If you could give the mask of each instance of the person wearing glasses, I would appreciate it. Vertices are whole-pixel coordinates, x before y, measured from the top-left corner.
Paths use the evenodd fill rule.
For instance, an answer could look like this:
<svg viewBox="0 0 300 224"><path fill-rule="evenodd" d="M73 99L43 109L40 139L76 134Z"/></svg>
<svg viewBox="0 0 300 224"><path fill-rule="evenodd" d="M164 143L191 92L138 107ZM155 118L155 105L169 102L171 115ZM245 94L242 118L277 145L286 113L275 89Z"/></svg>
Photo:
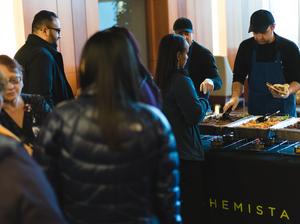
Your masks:
<svg viewBox="0 0 300 224"><path fill-rule="evenodd" d="M248 32L253 32L253 37L246 39L240 44L235 61L233 73L232 96L230 100L225 105L223 109L225 112L230 108L235 109L238 105L240 97L243 91L243 85L248 75L248 110L249 114L258 115L263 115L267 113L273 113L280 110L281 114L287 114L291 116L296 116L296 99L295 94L300 88L300 58L298 46L293 42L278 35L274 32L275 26L275 21L272 13L266 10L258 10L251 15L249 28ZM272 87L275 85L288 86L285 92L280 92ZM271 86L267 86L267 83L274 84Z"/></svg>
<svg viewBox="0 0 300 224"><path fill-rule="evenodd" d="M22 68L17 61L13 59L6 55L0 55L0 71L8 82L7 87L4 93L4 101L2 110L0 114L0 122L3 126L9 130L21 140L25 144L30 146L34 149L36 137L37 137L39 132L39 128L43 120L51 110L51 108L42 96L38 95L30 94L21 94L23 86ZM29 155L31 153L29 149Z"/></svg>
<svg viewBox="0 0 300 224"><path fill-rule="evenodd" d="M35 224L41 223L52 224L54 223L61 224L67 223L60 209L55 194L39 165L28 156L18 138L12 133L0 124L0 198L0 223L12 224L12 223ZM19 78L14 79L12 78L8 79L0 71L0 112L3 105L4 96L10 82L18 82Z"/></svg>
<svg viewBox="0 0 300 224"><path fill-rule="evenodd" d="M61 28L59 19L55 13L50 11L42 10L35 15L32 24L32 34L29 34L26 43L16 52L15 59L24 67L24 84L23 93L43 95L51 107L55 106L62 101L72 99L73 95L72 91L65 74L63 64L63 59L61 53L57 51L57 42L61 36Z"/></svg>

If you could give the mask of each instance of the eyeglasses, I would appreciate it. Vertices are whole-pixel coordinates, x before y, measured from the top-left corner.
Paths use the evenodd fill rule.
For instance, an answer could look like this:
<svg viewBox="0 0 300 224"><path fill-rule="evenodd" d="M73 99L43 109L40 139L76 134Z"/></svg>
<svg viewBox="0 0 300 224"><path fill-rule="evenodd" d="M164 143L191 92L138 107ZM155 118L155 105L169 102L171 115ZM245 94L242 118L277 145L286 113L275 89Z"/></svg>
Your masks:
<svg viewBox="0 0 300 224"><path fill-rule="evenodd" d="M59 34L60 34L61 30L60 28L48 27L46 28L54 30Z"/></svg>
<svg viewBox="0 0 300 224"><path fill-rule="evenodd" d="M12 77L8 79L8 82L14 85L15 85L19 84L22 80L22 77L20 76L14 76L16 77Z"/></svg>

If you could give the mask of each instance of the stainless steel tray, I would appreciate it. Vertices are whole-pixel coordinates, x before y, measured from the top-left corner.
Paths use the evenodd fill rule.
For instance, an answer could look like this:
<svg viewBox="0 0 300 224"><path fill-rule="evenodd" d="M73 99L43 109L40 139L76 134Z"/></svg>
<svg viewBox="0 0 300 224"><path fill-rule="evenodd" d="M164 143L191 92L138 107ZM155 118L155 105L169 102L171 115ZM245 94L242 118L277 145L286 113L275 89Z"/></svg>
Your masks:
<svg viewBox="0 0 300 224"><path fill-rule="evenodd" d="M246 117L241 118L235 121L230 121L224 120L226 121L218 120L220 119L216 116L214 115L210 115L205 118L204 118L203 122L199 123L199 127L201 134L216 135L220 135L228 133L231 130L227 127L231 127L231 124L233 124L239 121L247 120L244 122L247 122L249 118L253 117L254 116L250 115ZM238 114L235 114L235 116L238 116ZM211 119L213 120L208 120Z"/></svg>
<svg viewBox="0 0 300 224"><path fill-rule="evenodd" d="M289 118L274 125L270 127L266 128L245 127L241 126L242 125L248 122L256 119L261 116L254 116L243 120L239 120L228 125L227 127L231 129L234 134L235 137L239 138L271 138L277 136L276 134L276 130L281 129L293 124L297 123L299 121L295 118Z"/></svg>
<svg viewBox="0 0 300 224"><path fill-rule="evenodd" d="M300 129L293 128L289 128L287 127L297 123L300 122L300 118L291 118L278 124L271 128L274 130L276 138L278 139L294 141L300 141Z"/></svg>

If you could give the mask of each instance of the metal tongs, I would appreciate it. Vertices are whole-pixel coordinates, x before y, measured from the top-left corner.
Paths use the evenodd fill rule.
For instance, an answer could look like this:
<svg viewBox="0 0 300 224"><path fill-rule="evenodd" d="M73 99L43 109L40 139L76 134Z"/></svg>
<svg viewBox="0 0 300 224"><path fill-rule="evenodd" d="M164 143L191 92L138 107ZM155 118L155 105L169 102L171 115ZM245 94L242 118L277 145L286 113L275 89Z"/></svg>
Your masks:
<svg viewBox="0 0 300 224"><path fill-rule="evenodd" d="M229 116L230 112L231 114L232 108L231 106L229 109L228 107L228 110L222 114L221 118L219 119L224 120L230 120L230 114Z"/></svg>
<svg viewBox="0 0 300 224"><path fill-rule="evenodd" d="M258 123L265 122L266 121L271 117L276 115L280 113L280 110L279 110L275 112L270 114L271 113L266 114L261 117L257 118L255 121Z"/></svg>

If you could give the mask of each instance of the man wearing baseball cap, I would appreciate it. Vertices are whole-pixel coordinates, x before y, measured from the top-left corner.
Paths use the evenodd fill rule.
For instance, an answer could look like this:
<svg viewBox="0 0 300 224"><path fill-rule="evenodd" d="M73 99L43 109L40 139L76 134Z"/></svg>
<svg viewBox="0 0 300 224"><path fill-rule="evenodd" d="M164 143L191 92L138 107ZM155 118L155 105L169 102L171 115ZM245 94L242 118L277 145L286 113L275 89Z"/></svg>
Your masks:
<svg viewBox="0 0 300 224"><path fill-rule="evenodd" d="M253 37L245 40L240 44L235 61L233 73L232 96L230 100L225 105L223 109L225 111L232 107L233 111L238 105L240 95L242 94L244 81L248 75L248 110L249 114L258 115L262 115L268 113L273 113L280 110L281 114L287 114L291 116L296 116L296 99L295 94L300 88L300 60L299 49L296 44L274 33L275 25L275 21L272 13L266 10L258 10L253 13L250 19L250 24L248 32L253 32ZM288 86L285 92L278 91L269 84L276 86Z"/></svg>
<svg viewBox="0 0 300 224"><path fill-rule="evenodd" d="M191 21L187 18L181 17L176 20L173 25L173 29L176 34L180 34L186 39L190 46L188 56L188 60L186 64L186 68L194 84L196 90L199 96L203 96L208 97L210 92L220 89L222 85L222 81L219 75L215 60L212 54L209 50L202 46L200 44L193 40L193 26Z"/></svg>

